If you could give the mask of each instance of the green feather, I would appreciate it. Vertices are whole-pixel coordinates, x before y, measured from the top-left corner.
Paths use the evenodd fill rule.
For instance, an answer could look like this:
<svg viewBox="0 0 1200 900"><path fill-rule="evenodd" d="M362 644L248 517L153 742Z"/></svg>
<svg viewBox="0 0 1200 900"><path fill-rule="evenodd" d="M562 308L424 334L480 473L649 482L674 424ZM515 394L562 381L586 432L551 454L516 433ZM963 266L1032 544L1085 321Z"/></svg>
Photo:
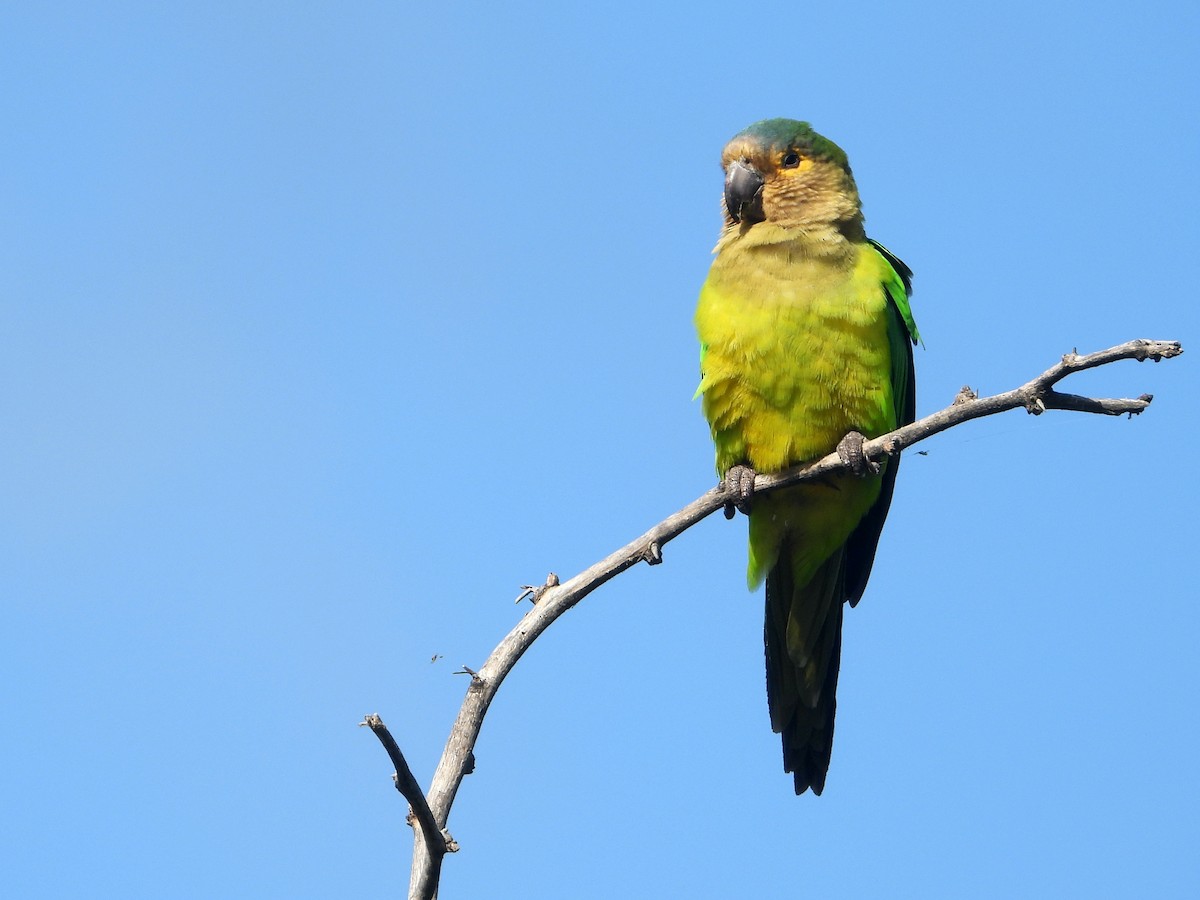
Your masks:
<svg viewBox="0 0 1200 900"><path fill-rule="evenodd" d="M847 155L838 145L814 131L809 123L785 118L772 118L753 123L732 139L750 139L778 153L793 149L807 156L831 161L845 169L849 168Z"/></svg>

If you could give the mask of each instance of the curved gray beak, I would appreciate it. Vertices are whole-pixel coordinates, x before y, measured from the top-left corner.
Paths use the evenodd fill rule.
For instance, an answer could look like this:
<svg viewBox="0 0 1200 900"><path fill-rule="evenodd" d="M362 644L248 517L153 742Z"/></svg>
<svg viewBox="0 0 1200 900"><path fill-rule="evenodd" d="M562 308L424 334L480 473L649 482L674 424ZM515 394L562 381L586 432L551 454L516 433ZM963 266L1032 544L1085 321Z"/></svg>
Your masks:
<svg viewBox="0 0 1200 900"><path fill-rule="evenodd" d="M755 223L763 220L762 199L763 179L759 172L745 160L736 160L727 167L724 192L724 198L727 215L735 223L740 222Z"/></svg>

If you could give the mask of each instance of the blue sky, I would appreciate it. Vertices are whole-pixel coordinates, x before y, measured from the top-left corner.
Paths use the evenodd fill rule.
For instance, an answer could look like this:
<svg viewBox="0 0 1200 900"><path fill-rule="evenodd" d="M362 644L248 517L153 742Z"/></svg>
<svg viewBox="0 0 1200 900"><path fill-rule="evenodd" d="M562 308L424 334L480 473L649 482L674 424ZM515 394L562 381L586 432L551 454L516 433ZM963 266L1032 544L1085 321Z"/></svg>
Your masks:
<svg viewBox="0 0 1200 900"><path fill-rule="evenodd" d="M692 310L719 226L719 149L742 126L769 115L807 119L850 153L871 232L916 270L918 412L944 407L964 382L987 394L1018 385L1073 348L1089 351L1137 337L1183 340L1196 353L1197 11L1194 3L781 6L594 4L36 4L0 15L4 133L0 138L0 510L0 783L3 892L19 897L325 897L404 892L410 839L382 750L357 721L380 712L426 784L466 686L454 669L479 664L516 619L519 584L577 572L699 494L714 482L711 446L698 407ZM537 643L498 694L449 824L463 851L447 860L442 897L1187 896L1197 885L1197 486L1190 462L1200 385L1191 355L1158 366L1127 363L1071 380L1069 390L1157 398L1138 420L1012 413L950 431L907 458L868 594L847 619L834 759L824 797L794 797L765 716L759 598L744 590L745 521L707 520L667 547L665 566L632 570L583 602Z"/></svg>

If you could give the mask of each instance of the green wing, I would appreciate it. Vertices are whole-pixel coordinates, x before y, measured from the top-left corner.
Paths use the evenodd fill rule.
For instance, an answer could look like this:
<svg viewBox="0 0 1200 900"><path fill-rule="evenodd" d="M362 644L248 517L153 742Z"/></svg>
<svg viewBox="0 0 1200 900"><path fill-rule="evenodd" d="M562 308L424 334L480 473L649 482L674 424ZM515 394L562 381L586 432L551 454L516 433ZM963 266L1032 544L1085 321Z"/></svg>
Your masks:
<svg viewBox="0 0 1200 900"><path fill-rule="evenodd" d="M915 377L912 346L921 340L910 308L912 270L878 242L869 241L890 265L894 277L881 285L888 296L888 333L891 362L891 375L897 422L901 426L915 420ZM901 457L896 456L887 460L879 497L850 536L844 549L845 595L852 608L861 599L869 578L882 529L889 509Z"/></svg>

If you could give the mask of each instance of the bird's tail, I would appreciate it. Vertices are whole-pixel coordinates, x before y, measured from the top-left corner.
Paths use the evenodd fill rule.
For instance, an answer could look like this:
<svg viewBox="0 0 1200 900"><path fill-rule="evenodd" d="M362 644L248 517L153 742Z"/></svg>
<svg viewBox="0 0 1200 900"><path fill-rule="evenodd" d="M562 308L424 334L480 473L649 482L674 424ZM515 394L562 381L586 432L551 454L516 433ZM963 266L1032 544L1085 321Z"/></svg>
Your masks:
<svg viewBox="0 0 1200 900"><path fill-rule="evenodd" d="M785 544L767 576L765 634L767 689L772 728L782 736L785 771L793 773L796 794L811 789L817 796L822 793L831 756L842 633L845 574L842 549L838 549L802 584L797 584L796 562Z"/></svg>

